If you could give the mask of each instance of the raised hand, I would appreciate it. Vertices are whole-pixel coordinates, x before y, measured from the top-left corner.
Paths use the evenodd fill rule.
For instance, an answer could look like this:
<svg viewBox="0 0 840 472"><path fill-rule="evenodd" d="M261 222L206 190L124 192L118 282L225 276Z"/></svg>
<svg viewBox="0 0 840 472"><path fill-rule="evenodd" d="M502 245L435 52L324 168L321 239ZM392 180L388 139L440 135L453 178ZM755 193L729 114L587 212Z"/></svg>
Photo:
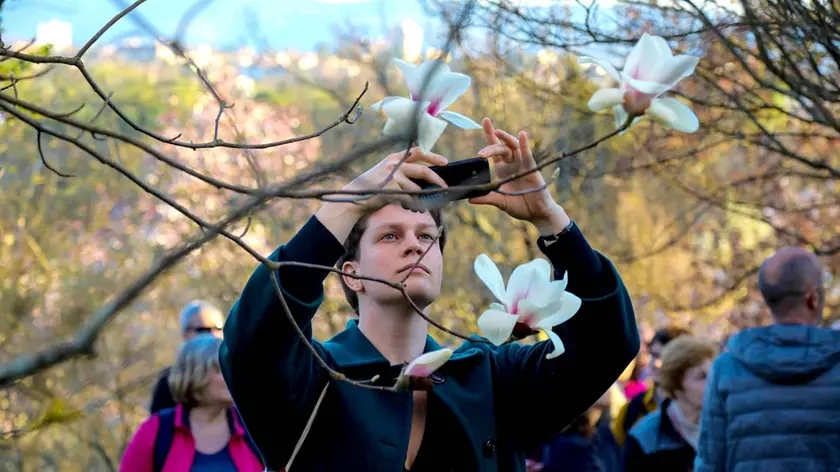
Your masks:
<svg viewBox="0 0 840 472"><path fill-rule="evenodd" d="M556 233L566 227L570 221L562 207L556 203L550 193L545 187L545 180L538 170L504 184L499 189L505 193L493 192L487 195L470 199L470 203L495 206L514 218L531 222L545 235ZM477 154L481 157L492 159L494 164L494 172L496 179L504 179L526 170L536 168L536 164L529 146L525 131L519 131L518 138L500 129L495 129L489 118L484 118L482 124L488 145ZM523 193L519 195L508 195L512 193Z"/></svg>

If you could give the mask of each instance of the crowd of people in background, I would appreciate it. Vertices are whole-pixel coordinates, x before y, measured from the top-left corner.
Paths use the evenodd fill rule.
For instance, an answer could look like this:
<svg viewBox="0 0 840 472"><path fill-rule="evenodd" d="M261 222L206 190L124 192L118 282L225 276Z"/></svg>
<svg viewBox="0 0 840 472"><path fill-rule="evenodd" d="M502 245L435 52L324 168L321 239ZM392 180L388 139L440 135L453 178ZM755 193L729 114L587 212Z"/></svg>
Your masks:
<svg viewBox="0 0 840 472"><path fill-rule="evenodd" d="M617 381L593 406L537 451L532 451L526 465L529 472L693 471L702 472L738 470L785 471L834 471L840 467L840 339L840 322L821 329L824 296L819 263L813 255L798 249L784 249L766 261L760 273L760 289L775 319L773 325L747 329L733 336L722 349L710 340L674 324L656 329L622 379ZM218 369L217 352L222 334L223 313L211 303L201 301L188 303L179 316L183 344L173 366L164 369L153 392L149 419L140 426L125 453L120 471L262 471L263 467L259 453L249 438Z"/></svg>
<svg viewBox="0 0 840 472"><path fill-rule="evenodd" d="M292 318L311 334L310 322L323 298L324 273L284 264L274 273L260 264L226 320L219 309L206 302L191 302L179 316L182 343L173 365L163 371L153 394L149 418L140 425L128 445L120 465L120 472L254 472L287 468L302 449L295 470L483 471L662 472L840 471L840 331L823 326L826 296L821 265L814 254L799 248L784 248L765 260L759 272L759 289L773 317L772 325L743 329L721 346L702 334L676 326L661 326L650 339L641 340L629 295L610 261L590 247L581 230L546 191L512 202L500 197L493 204L517 219L529 221L541 232L537 245L550 262L556 279L570 272L569 289L583 300L575 317L548 332L553 339L528 346L516 343L493 347L470 340L456 350L433 392L412 391L413 399L331 380L309 351L316 350L337 370L353 369L354 377L386 382L400 374L403 361L443 349L427 334L427 326L395 291L343 276L346 297L359 316L329 342L310 341L306 348L282 312L271 275L277 275ZM439 294L445 229L439 212L418 212L392 203L358 216L339 204L326 203L293 238L271 255L275 260L339 266L345 271L392 277L410 267L409 276L417 273L413 288L428 307ZM509 170L535 165L524 131L517 139L483 120L490 156ZM418 162L445 164L443 156L413 152L393 181L405 183L424 175ZM392 155L358 178L382 181L403 152ZM504 295L503 281L485 273L489 289ZM330 404L320 422L311 423L325 394ZM523 188L546 188L538 173ZM312 423L316 439L300 450ZM423 254L428 267L419 270L415 259ZM346 188L370 188L359 179Z"/></svg>

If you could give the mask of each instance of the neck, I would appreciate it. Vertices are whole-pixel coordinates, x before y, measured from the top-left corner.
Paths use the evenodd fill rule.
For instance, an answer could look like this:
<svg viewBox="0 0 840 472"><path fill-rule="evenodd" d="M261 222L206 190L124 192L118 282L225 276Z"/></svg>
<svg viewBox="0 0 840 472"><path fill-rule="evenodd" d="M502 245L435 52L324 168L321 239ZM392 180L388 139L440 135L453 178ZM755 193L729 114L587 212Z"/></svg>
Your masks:
<svg viewBox="0 0 840 472"><path fill-rule="evenodd" d="M688 423L692 425L696 425L699 424L700 408L697 408L692 405L689 405L685 402L678 401L674 401L674 404L677 408L683 419Z"/></svg>
<svg viewBox="0 0 840 472"><path fill-rule="evenodd" d="M359 329L377 350L393 365L410 362L423 353L428 329L428 322L419 316L410 306L394 305L385 306L369 304L362 304L360 299L360 312Z"/></svg>
<svg viewBox="0 0 840 472"><path fill-rule="evenodd" d="M818 317L805 307L801 307L796 309L792 309L784 312L773 313L773 319L775 324L790 325L815 325Z"/></svg>
<svg viewBox="0 0 840 472"><path fill-rule="evenodd" d="M192 407L189 412L191 424L197 424L204 425L227 422L226 412L227 413L228 406L223 404L209 404Z"/></svg>

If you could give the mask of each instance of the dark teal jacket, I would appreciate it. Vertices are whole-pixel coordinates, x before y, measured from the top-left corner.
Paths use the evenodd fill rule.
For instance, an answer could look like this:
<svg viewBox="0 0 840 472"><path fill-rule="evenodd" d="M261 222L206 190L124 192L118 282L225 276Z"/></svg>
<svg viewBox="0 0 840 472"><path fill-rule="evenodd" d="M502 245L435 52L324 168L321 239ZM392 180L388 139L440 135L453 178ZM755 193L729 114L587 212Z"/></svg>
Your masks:
<svg viewBox="0 0 840 472"><path fill-rule="evenodd" d="M443 379L432 391L457 419L458 427L450 433L466 439L470 447L464 453L479 471L525 471L523 451L539 447L597 401L618 377L639 351L639 337L630 298L611 262L591 249L579 229L575 229L547 248L541 239L538 245L555 267L555 276L569 270L568 290L584 299L581 309L571 320L555 329L565 344L565 354L551 360L544 359L551 348L549 341L532 345L508 344L500 347L472 341L465 341L438 372ZM260 264L250 278L226 322L220 356L221 370L248 430L272 471L284 467L326 382L332 383L302 449L296 458L291 471L403 471L412 417L412 394L371 391L332 380L313 357L288 320L275 293L268 269ZM352 379L369 379L378 374L383 385L392 385L400 366L392 366L361 333L353 319L344 330L326 342L311 341L325 362ZM323 284L327 271L285 266L278 271L282 289L292 313L307 337L311 339L311 321L323 299ZM271 254L272 261L296 261L333 266L344 252L342 244L313 216L291 241ZM425 351L439 349L438 343L428 336Z"/></svg>

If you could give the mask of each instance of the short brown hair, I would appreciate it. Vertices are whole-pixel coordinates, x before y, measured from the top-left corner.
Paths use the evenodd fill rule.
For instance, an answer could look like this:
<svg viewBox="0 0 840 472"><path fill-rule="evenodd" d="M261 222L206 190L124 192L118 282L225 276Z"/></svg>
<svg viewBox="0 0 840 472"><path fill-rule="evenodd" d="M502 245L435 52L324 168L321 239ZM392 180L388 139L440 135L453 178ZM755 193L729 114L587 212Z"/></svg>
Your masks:
<svg viewBox="0 0 840 472"><path fill-rule="evenodd" d="M218 351L223 341L210 334L201 334L182 344L174 364L169 374L168 381L172 396L176 403L192 406L200 405L203 401L203 394L214 371L219 369L218 358Z"/></svg>
<svg viewBox="0 0 840 472"><path fill-rule="evenodd" d="M356 222L344 244L345 254L341 257L337 263L337 268L341 269L342 265L348 261L358 261L360 254L360 245L361 239L367 227L368 220L373 213L368 213ZM447 233L441 209L436 208L428 210L431 215L438 228L443 228L440 236L438 242L442 253L444 249L447 237ZM342 286L346 299L357 315L359 314L359 306L358 295L352 290L347 285L341 277Z"/></svg>
<svg viewBox="0 0 840 472"><path fill-rule="evenodd" d="M717 356L717 346L711 341L694 336L683 335L671 341L664 347L661 358L661 366L659 370L659 384L669 397L673 398L675 393L681 389L687 371Z"/></svg>

